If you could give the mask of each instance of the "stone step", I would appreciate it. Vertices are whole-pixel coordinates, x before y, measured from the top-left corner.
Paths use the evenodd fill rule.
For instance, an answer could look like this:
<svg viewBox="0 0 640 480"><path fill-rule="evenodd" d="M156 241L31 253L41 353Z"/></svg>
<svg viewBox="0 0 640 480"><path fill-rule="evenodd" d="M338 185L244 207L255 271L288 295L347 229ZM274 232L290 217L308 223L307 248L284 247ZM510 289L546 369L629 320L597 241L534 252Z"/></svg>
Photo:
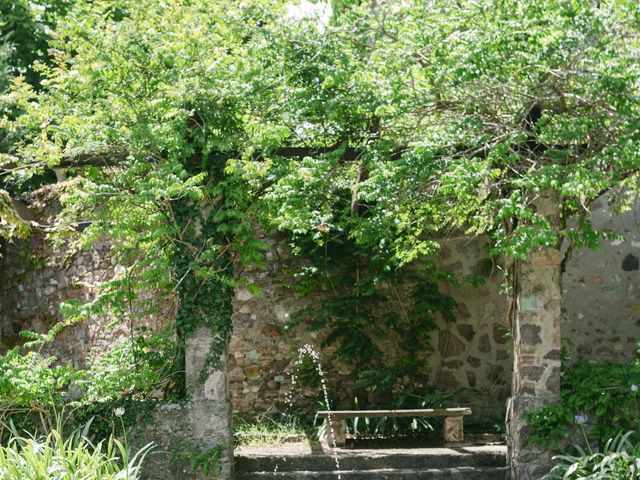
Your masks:
<svg viewBox="0 0 640 480"><path fill-rule="evenodd" d="M340 480L509 480L509 471L507 467L454 467L456 468L408 469L372 469L360 471L343 470L337 471L293 471L281 472L265 471L240 473L236 475L236 480L255 480L290 479L313 480L337 480L340 474Z"/></svg>
<svg viewBox="0 0 640 480"><path fill-rule="evenodd" d="M499 447L479 449L461 447L457 449L411 449L387 452L382 450L350 451L342 449L338 450L338 457L341 470L356 471L392 469L402 470L407 469L427 470L432 469L443 469L461 467L506 467L506 457L504 449ZM272 472L277 468L279 472L300 471L334 471L336 467L334 456L329 452L303 454L302 455L288 454L279 455L243 454L236 455L235 459L236 471L240 473L247 472Z"/></svg>

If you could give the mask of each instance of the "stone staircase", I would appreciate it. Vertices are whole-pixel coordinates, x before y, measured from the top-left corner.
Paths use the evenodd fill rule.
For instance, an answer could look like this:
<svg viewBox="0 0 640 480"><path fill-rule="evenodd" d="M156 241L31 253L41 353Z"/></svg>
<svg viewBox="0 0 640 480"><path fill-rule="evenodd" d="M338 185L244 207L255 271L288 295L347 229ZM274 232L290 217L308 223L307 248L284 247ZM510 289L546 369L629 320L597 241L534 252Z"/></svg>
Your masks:
<svg viewBox="0 0 640 480"><path fill-rule="evenodd" d="M236 452L235 458L236 480L283 479L318 480L337 480L339 473L341 480L479 480L506 480L510 479L506 461L506 447L493 445L479 446L465 446L445 448L375 449L354 449L342 448L336 449L340 466L338 471L331 451L318 448L308 451L303 448L288 445L254 448L245 447Z"/></svg>

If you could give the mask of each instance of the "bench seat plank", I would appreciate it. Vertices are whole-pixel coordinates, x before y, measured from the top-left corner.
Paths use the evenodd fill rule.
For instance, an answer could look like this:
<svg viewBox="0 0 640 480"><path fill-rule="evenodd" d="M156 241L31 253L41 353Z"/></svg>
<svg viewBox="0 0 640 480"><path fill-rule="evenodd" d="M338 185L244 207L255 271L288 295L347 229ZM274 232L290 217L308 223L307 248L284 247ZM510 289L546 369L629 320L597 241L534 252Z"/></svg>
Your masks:
<svg viewBox="0 0 640 480"><path fill-rule="evenodd" d="M429 416L456 417L460 417L473 414L470 408L450 408L446 409L421 409L399 410L351 410L347 411L343 410L333 411L317 411L317 417L326 418L330 416L333 418L346 418L363 417L367 418L388 417L414 417Z"/></svg>

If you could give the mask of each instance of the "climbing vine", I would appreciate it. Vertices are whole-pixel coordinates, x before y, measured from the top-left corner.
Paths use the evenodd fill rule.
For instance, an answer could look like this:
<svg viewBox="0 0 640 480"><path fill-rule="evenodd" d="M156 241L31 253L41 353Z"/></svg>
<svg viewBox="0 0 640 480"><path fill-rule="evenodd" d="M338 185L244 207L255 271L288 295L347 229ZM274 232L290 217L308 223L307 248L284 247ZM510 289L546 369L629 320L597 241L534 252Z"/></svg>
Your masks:
<svg viewBox="0 0 640 480"><path fill-rule="evenodd" d="M238 214L242 210L244 198L231 188L233 183L225 180L224 168L225 163L223 158L211 166L203 199L197 203L181 200L171 203L173 218L178 227L179 235L175 242L175 253L171 263L177 283L178 308L176 314L176 329L180 355L176 366L179 371L184 371L184 359L185 339L199 327L205 327L213 335L210 351L199 377L199 381L204 381L212 369L219 367L231 333L231 301L236 281L235 268L239 268L248 261L260 262L262 245L255 237L255 233L244 217ZM184 394L184 384L181 388Z"/></svg>
<svg viewBox="0 0 640 480"><path fill-rule="evenodd" d="M359 245L350 240L347 232L333 233L326 231L319 242L299 236L293 239L294 249L301 258L302 265L292 268L285 283L299 294L323 292L320 304L306 307L293 314L288 329L304 323L311 330L324 332L323 347L334 346L336 359L350 366L358 391L373 393L395 407L419 404L433 388L428 357L433 350L430 335L444 324L455 321L454 309L457 304L452 297L442 292L442 286L448 282L455 283L456 279L440 269L428 258L413 262L409 268L394 263L394 259L382 256L372 258L366 253L371 250L369 245ZM304 361L298 374L303 382L313 381L313 364L306 369Z"/></svg>

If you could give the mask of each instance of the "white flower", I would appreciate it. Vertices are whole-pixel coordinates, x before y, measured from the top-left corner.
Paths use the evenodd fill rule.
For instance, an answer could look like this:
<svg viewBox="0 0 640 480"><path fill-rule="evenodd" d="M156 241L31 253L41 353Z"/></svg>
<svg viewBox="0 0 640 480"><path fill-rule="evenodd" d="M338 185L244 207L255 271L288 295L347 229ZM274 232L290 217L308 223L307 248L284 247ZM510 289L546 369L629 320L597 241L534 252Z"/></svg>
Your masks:
<svg viewBox="0 0 640 480"><path fill-rule="evenodd" d="M582 412L574 417L574 420L576 424L583 425L587 423L588 421L588 416L584 413Z"/></svg>
<svg viewBox="0 0 640 480"><path fill-rule="evenodd" d="M631 391L635 393L637 393L639 389L639 388L638 384L632 384L631 387Z"/></svg>
<svg viewBox="0 0 640 480"><path fill-rule="evenodd" d="M121 417L124 415L125 411L126 410L122 407L117 407L114 411L114 415L117 417Z"/></svg>

